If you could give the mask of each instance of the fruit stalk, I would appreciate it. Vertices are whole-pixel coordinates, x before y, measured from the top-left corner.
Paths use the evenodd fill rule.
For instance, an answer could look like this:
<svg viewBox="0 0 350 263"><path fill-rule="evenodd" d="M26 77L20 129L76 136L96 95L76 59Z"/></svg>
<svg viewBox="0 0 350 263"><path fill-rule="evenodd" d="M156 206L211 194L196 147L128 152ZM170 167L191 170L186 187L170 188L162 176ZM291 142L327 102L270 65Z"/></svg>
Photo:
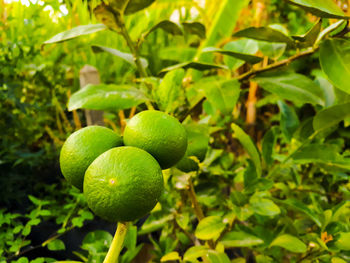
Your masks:
<svg viewBox="0 0 350 263"><path fill-rule="evenodd" d="M104 263L117 263L119 255L123 247L124 240L130 223L128 222L119 222L117 228L116 232L108 252L103 262Z"/></svg>

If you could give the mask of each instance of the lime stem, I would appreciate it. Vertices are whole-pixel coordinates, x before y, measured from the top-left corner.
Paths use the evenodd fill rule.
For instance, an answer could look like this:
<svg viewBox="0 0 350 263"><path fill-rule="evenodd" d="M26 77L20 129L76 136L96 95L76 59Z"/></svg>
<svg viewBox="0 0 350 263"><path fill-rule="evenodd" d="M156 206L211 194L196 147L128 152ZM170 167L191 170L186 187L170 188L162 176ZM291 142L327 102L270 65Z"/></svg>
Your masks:
<svg viewBox="0 0 350 263"><path fill-rule="evenodd" d="M117 228L116 232L108 252L103 262L104 263L117 263L119 255L123 247L124 240L130 223L128 222L119 222Z"/></svg>

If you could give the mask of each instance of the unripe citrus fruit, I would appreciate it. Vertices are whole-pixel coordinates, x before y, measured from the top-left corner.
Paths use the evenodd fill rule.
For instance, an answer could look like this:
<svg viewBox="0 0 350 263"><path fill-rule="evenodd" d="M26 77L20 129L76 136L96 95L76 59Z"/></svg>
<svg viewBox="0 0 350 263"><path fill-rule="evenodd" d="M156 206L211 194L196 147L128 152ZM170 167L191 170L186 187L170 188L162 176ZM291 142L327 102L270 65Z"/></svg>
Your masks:
<svg viewBox="0 0 350 263"><path fill-rule="evenodd" d="M194 156L201 163L204 159L208 148L209 140L209 136L207 126L198 124L188 124L184 126L187 133L188 140L188 144L186 152L184 157L177 163L176 167L181 171L186 172L197 171L199 168L198 164L196 161L188 157Z"/></svg>
<svg viewBox="0 0 350 263"><path fill-rule="evenodd" d="M99 126L89 126L75 132L68 137L61 150L60 157L60 165L62 173L68 182L82 191L85 171L92 162L102 153L114 147L120 146L123 144L121 136L107 128Z"/></svg>
<svg viewBox="0 0 350 263"><path fill-rule="evenodd" d="M135 147L124 146L111 149L104 153L94 160L85 173L84 184L84 192L88 205L93 212L102 218L112 222L127 221L132 221L143 216L152 210L158 201L163 189L163 180L161 168L157 162L150 154L143 150Z"/></svg>
<svg viewBox="0 0 350 263"><path fill-rule="evenodd" d="M130 120L126 126L124 133L124 145L133 146L143 149L152 155L159 163L163 170L164 169L169 168L177 163L185 154L187 146L187 137L185 129L177 119L163 112L152 110L147 110L137 114L132 118Z"/></svg>

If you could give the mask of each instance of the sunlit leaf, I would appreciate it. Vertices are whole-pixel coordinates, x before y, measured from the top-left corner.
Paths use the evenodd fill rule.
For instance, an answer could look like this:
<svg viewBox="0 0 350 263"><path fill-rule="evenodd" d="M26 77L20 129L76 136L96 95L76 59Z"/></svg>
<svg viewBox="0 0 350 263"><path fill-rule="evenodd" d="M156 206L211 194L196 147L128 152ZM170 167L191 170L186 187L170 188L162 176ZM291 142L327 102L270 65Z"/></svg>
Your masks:
<svg viewBox="0 0 350 263"><path fill-rule="evenodd" d="M197 226L196 230L195 231L195 236L200 239L203 240L217 239L221 233L225 228L225 224L222 222L222 218L218 216L210 216L201 220Z"/></svg>
<svg viewBox="0 0 350 263"><path fill-rule="evenodd" d="M288 234L284 234L274 239L270 245L271 247L274 246L278 246L284 248L289 251L296 253L304 253L307 251L307 247L301 240L296 237L292 236Z"/></svg>
<svg viewBox="0 0 350 263"><path fill-rule="evenodd" d="M68 104L68 108L71 112L71 110L79 109L108 110L118 110L127 109L140 104L148 100L143 92L131 86L126 85L102 84L94 85L90 84L73 94L70 98Z"/></svg>
<svg viewBox="0 0 350 263"><path fill-rule="evenodd" d="M286 35L280 31L272 28L270 27L250 27L237 32L232 36L239 37L244 37L257 40L269 42L280 43L284 43L290 46L294 46L295 43L294 43L293 39Z"/></svg>
<svg viewBox="0 0 350 263"><path fill-rule="evenodd" d="M341 39L329 39L324 41L321 45L320 52L320 62L322 69L333 84L338 88L350 94L350 81L349 83L350 75L350 41Z"/></svg>
<svg viewBox="0 0 350 263"><path fill-rule="evenodd" d="M334 1L330 0L287 0L291 3L295 5L299 6L309 12L317 16L327 18L348 18L344 13L337 5Z"/></svg>
<svg viewBox="0 0 350 263"><path fill-rule="evenodd" d="M78 37L83 35L87 35L93 33L104 30L107 28L104 24L93 24L89 25L82 25L60 33L56 35L50 39L44 42L43 44L49 44L61 42Z"/></svg>
<svg viewBox="0 0 350 263"><path fill-rule="evenodd" d="M101 52L104 51L114 55L124 60L135 67L136 67L134 56L132 54L119 51L119 50L107 47L97 45L93 45L92 48L95 53ZM141 64L143 68L147 68L148 67L148 63L146 59L142 58L140 58Z"/></svg>
<svg viewBox="0 0 350 263"><path fill-rule="evenodd" d="M260 157L259 153L251 138L237 125L233 123L230 125L234 132L234 136L237 140L241 141L240 142L248 153L254 163L257 173L257 174L260 178L262 171Z"/></svg>
<svg viewBox="0 0 350 263"><path fill-rule="evenodd" d="M239 247L249 247L259 245L264 243L265 242L261 239L253 235L240 231L233 231L224 235L220 240L220 242L226 247L224 248Z"/></svg>
<svg viewBox="0 0 350 263"><path fill-rule="evenodd" d="M324 105L324 100L322 91L317 84L310 79L304 75L295 73L287 72L276 72L257 76L255 79L259 84L262 88L277 95L281 98L295 102L296 104L307 103Z"/></svg>

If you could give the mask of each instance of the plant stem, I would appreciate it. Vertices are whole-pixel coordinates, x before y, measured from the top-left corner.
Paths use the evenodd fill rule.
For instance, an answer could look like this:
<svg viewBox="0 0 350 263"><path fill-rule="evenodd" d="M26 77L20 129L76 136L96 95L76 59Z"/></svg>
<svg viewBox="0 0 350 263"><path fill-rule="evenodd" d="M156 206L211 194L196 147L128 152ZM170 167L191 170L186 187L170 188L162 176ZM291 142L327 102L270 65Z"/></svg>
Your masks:
<svg viewBox="0 0 350 263"><path fill-rule="evenodd" d="M125 26L124 20L122 15L117 15L116 17L115 15L117 25L120 29L119 33L122 35L126 42L134 58L134 61L139 73L142 78L144 78L148 77L148 75L145 69L142 65L139 54L139 51L137 46L132 40ZM148 109L154 109L152 105L149 101L146 101L146 105ZM152 87L146 83L146 88L147 86L148 90L152 90Z"/></svg>
<svg viewBox="0 0 350 263"><path fill-rule="evenodd" d="M103 262L104 263L117 263L119 255L123 247L123 243L128 229L130 223L128 222L119 222L117 228L116 232L108 252Z"/></svg>
<svg viewBox="0 0 350 263"><path fill-rule="evenodd" d="M265 72L271 70L287 65L293 61L298 59L312 54L318 50L318 48L311 48L307 50L296 54L288 58L275 63L274 63L262 68L252 70L242 74L236 77L236 79L240 81L248 79L253 76L259 73Z"/></svg>

